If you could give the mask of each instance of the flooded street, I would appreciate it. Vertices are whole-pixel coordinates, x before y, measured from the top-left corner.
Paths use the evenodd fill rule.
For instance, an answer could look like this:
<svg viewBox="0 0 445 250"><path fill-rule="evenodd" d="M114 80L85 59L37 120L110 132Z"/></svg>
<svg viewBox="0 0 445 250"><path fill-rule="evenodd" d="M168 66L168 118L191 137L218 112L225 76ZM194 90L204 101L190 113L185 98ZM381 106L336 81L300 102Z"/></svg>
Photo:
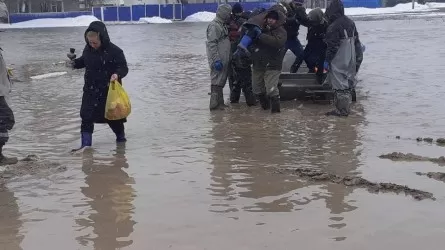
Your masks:
<svg viewBox="0 0 445 250"><path fill-rule="evenodd" d="M22 158L33 154L58 166L11 177L0 188L0 250L25 249L154 249L202 250L251 249L340 249L344 250L371 249L443 249L445 229L445 182L415 173L444 172L444 164L430 161L397 161L379 158L382 154L398 152L436 158L445 155L443 146L432 143L415 141L417 137L445 138L445 111L443 102L445 71L441 63L445 57L443 19L431 15L425 18L373 20L361 20L356 23L366 50L359 74L358 102L354 104L353 113L348 119L323 116L332 108L328 105L297 102L283 102L281 113L274 116L258 107L247 108L242 97L241 103L221 112L210 112L208 108L210 83L205 48L205 23L186 23L151 25L123 25L107 26L111 40L124 50L131 71L122 83L130 95L133 110L126 124L128 143L116 146L114 133L107 126L97 124L93 136L93 150L72 156L69 151L80 144L80 109L83 81L83 70L72 71L57 63L65 60L70 47L74 47L79 56L85 44L82 27L21 30L9 30L1 33L0 42L6 60L14 69L16 80L11 99L11 105L16 117L16 124L4 152ZM367 190L330 182L314 181L287 174L279 173L276 169L301 167L318 169L330 174L360 176L372 182L389 182L432 193L435 199L417 200L402 193L372 193ZM32 76L67 70L66 75L31 81ZM305 42L306 28L301 28L300 40ZM229 98L228 83L225 89L225 99Z"/></svg>

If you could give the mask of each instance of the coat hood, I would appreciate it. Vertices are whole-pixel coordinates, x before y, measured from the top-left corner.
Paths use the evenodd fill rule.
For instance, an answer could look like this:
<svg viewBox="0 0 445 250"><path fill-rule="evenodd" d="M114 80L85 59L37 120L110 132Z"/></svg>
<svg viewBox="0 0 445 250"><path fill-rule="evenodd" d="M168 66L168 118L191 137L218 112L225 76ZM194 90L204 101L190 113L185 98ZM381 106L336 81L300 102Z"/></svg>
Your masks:
<svg viewBox="0 0 445 250"><path fill-rule="evenodd" d="M89 46L88 44L88 40L86 36L86 34L90 31L98 32L99 33L99 37L103 46L105 47L109 45L111 41L110 40L109 35L107 31L107 29L104 23L99 21L93 21L89 26L85 32L84 36L87 44Z"/></svg>
<svg viewBox="0 0 445 250"><path fill-rule="evenodd" d="M332 1L325 11L325 14L330 24L331 23L333 22L340 17L344 16L344 6L341 0L332 0Z"/></svg>
<svg viewBox="0 0 445 250"><path fill-rule="evenodd" d="M316 8L312 10L308 13L308 16L309 20L315 23L319 24L323 22L323 12L320 8Z"/></svg>
<svg viewBox="0 0 445 250"><path fill-rule="evenodd" d="M278 15L278 19L276 23L271 29L274 29L280 26L283 26L286 21L286 15L287 11L279 4L273 6L268 10L267 10L264 16L265 19L269 13L270 14L272 12L276 12Z"/></svg>
<svg viewBox="0 0 445 250"><path fill-rule="evenodd" d="M216 17L225 23L231 22L230 21L231 19L232 9L231 5L227 4L223 4L219 5L217 10L216 13Z"/></svg>

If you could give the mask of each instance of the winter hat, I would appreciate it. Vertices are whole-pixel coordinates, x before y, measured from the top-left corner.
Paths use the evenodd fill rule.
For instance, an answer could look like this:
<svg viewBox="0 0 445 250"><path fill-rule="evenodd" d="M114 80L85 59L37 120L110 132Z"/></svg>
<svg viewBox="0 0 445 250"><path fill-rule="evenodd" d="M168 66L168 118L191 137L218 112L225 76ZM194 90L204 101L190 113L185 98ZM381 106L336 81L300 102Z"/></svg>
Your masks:
<svg viewBox="0 0 445 250"><path fill-rule="evenodd" d="M280 19L279 18L279 15L277 11L271 11L266 15L266 19L269 18L276 20Z"/></svg>
<svg viewBox="0 0 445 250"><path fill-rule="evenodd" d="M243 8L241 4L239 3L235 3L232 8L232 13L235 14L241 13L243 12Z"/></svg>

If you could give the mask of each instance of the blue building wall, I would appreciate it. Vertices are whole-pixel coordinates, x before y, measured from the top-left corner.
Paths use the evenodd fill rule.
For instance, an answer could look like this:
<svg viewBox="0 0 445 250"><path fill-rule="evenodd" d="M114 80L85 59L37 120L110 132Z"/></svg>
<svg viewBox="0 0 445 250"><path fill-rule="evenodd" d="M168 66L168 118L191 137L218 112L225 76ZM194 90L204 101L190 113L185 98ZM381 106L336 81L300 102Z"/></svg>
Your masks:
<svg viewBox="0 0 445 250"><path fill-rule="evenodd" d="M18 13L10 14L10 22L14 23L43 18L58 18L75 17L83 15L92 15L105 22L116 21L138 21L142 17L152 17L157 16L168 19L182 20L189 16L201 11L216 12L217 7L217 3L200 3L198 4L183 4L139 5L114 7L96 7L91 10L93 11L81 12L46 13ZM378 8L382 6L381 0L343 0L345 7L355 7ZM242 3L245 10L252 10L258 7L268 8L276 3L273 2L266 2L244 2Z"/></svg>

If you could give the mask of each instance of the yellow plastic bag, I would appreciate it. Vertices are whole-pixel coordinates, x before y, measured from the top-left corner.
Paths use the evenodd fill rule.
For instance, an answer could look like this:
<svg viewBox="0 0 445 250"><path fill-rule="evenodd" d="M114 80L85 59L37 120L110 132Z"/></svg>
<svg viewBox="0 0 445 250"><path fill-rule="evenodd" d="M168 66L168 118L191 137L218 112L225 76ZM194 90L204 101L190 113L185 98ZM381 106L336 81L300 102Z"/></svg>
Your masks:
<svg viewBox="0 0 445 250"><path fill-rule="evenodd" d="M105 109L105 118L108 120L118 120L123 119L128 117L131 112L131 104L128 95L124 89L118 81L114 81L110 83L108 92L106 104Z"/></svg>

